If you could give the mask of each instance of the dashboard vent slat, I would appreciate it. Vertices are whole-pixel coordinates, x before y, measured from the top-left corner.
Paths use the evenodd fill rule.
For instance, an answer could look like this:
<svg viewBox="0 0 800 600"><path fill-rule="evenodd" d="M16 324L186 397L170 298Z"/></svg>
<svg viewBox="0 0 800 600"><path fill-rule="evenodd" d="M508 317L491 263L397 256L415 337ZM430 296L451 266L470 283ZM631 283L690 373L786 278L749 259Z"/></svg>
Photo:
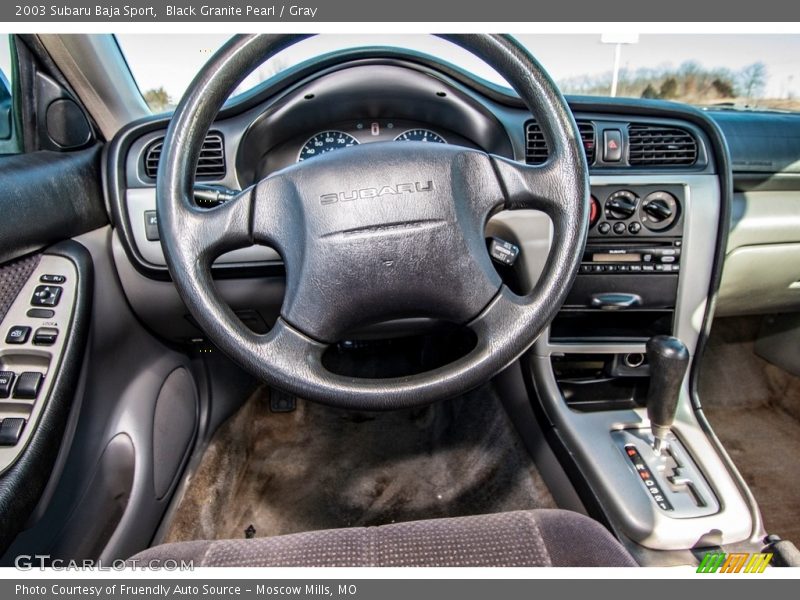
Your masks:
<svg viewBox="0 0 800 600"><path fill-rule="evenodd" d="M525 158L527 164L541 164L546 161L549 153L547 145L542 131L538 124L535 120L531 120L526 125L526 154ZM590 121L578 120L577 123L585 151L587 162L590 165L594 163L596 145L594 124Z"/></svg>
<svg viewBox="0 0 800 600"><path fill-rule="evenodd" d="M195 173L197 178L212 179L223 179L226 173L226 165L223 136L219 133L213 132L207 135L203 144ZM144 174L151 179L156 179L158 167L163 148L164 138L160 138L150 143L144 154Z"/></svg>
<svg viewBox="0 0 800 600"><path fill-rule="evenodd" d="M629 141L629 163L633 166L690 166L696 163L698 154L697 139L688 131L675 127L645 124L631 124L628 129Z"/></svg>

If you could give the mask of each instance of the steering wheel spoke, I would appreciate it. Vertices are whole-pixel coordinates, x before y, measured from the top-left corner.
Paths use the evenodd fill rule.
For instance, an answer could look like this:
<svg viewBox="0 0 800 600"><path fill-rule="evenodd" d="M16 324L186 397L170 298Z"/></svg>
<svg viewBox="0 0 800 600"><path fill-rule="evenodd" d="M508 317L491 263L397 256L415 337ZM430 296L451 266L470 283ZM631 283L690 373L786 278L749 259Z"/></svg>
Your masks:
<svg viewBox="0 0 800 600"><path fill-rule="evenodd" d="M217 257L226 252L251 245L253 241L252 230L252 214L253 188L247 188L220 205L209 209L201 209L185 200L179 209L161 219L160 223L162 227L180 231L179 239L169 238L162 232L162 240L169 239L169 243L178 246L185 255L194 256L199 266L209 267Z"/></svg>
<svg viewBox="0 0 800 600"><path fill-rule="evenodd" d="M573 179L574 175L569 169L565 169L561 161L554 157L541 165L529 165L506 158L492 155L496 172L505 192L507 209L533 209L543 211L554 220L566 215L574 215L576 210L574 190L580 188L580 182Z"/></svg>

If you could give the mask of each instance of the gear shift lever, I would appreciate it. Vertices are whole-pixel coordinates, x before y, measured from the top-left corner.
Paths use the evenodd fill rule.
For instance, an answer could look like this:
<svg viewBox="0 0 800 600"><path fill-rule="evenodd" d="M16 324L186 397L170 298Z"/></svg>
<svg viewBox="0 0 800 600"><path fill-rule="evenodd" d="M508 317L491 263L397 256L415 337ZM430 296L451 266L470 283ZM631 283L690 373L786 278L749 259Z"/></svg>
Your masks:
<svg viewBox="0 0 800 600"><path fill-rule="evenodd" d="M689 354L685 344L675 337L660 335L651 338L645 345L650 369L650 381L647 400L647 412L654 440L653 447L657 455L666 450L668 444L667 437L675 416L681 387L689 361Z"/></svg>

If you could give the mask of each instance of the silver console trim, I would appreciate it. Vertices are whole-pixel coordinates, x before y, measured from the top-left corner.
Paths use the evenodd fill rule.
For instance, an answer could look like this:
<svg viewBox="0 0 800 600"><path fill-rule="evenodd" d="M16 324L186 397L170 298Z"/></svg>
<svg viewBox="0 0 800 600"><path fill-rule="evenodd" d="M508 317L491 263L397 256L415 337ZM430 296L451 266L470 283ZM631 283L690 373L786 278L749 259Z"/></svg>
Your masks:
<svg viewBox="0 0 800 600"><path fill-rule="evenodd" d="M566 352L613 353L644 350L643 344L550 344L547 330L534 345L532 369L538 393L548 417L556 428L615 527L634 541L646 547L659 550L674 550L691 548L697 545L726 544L746 541L754 532L750 511L728 469L696 419L687 380L682 387L674 429L713 489L720 503L720 511L706 516L683 519L671 518L658 509L630 473L610 435L610 431L649 427L645 409L579 413L569 408L560 393L550 361L550 355ZM684 185L685 191L683 250L673 333L685 342L693 358L700 334L705 311L718 231L720 204L720 190L717 175L687 175L593 176L590 183L597 185Z"/></svg>
<svg viewBox="0 0 800 600"><path fill-rule="evenodd" d="M627 465L633 478L647 491L652 482L657 483L660 492L673 507L668 511L659 507L669 518L678 519L696 518L713 514L719 511L719 502L691 456L686 450L680 440L673 435L669 434L669 444L665 453L656 453L653 448L653 437L650 429L625 429L610 432L620 452L619 456ZM639 476L633 463L625 454L627 446L634 447L653 475L649 484L644 484L645 479ZM689 492L686 485L674 486L669 480L668 469L673 460L674 475L685 480L693 488L694 494Z"/></svg>
<svg viewBox="0 0 800 600"><path fill-rule="evenodd" d="M36 371L43 374L44 378L36 400L0 399L0 418L21 417L28 421L16 446L0 446L0 475L14 464L27 446L50 397L54 380L53 374L60 368L67 339L70 333L75 306L78 274L74 264L69 260L60 256L42 255L39 264L23 287L0 325L0 370L14 371L17 375L24 371ZM43 284L38 280L42 274L64 275L66 282L58 285L63 289L58 305L50 308L54 311L54 316L48 319L34 318L26 315L31 307L30 302L36 287ZM56 327L59 332L56 342L50 346L33 345L33 333L40 327ZM9 328L16 325L32 327L30 337L25 344L5 344L5 338Z"/></svg>

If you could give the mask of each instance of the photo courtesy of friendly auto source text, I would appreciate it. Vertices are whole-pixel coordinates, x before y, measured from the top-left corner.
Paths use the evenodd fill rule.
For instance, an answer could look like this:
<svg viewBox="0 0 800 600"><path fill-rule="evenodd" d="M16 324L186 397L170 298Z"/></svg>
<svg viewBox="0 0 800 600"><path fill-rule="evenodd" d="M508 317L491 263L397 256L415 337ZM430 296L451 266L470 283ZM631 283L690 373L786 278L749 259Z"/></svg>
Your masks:
<svg viewBox="0 0 800 600"><path fill-rule="evenodd" d="M800 24L796 8L773 1L724 8L678 0L668 6L633 2L530 4L498 0L491 5L347 0L287 3L67 1L0 5L0 309L0 596L17 598L374 598L596 593L608 585L616 596L647 578L651 595L792 587L799 576L800 408Z"/></svg>

